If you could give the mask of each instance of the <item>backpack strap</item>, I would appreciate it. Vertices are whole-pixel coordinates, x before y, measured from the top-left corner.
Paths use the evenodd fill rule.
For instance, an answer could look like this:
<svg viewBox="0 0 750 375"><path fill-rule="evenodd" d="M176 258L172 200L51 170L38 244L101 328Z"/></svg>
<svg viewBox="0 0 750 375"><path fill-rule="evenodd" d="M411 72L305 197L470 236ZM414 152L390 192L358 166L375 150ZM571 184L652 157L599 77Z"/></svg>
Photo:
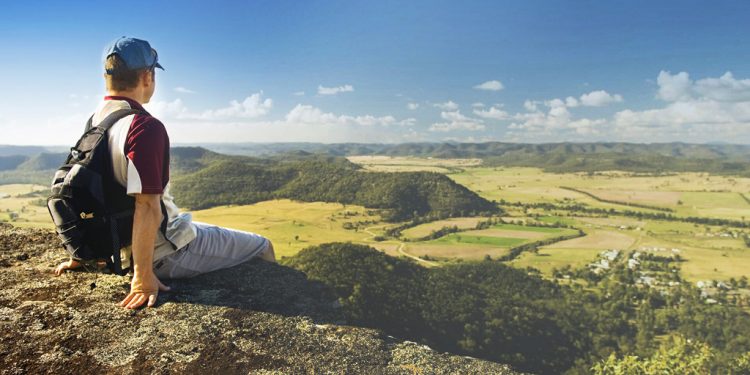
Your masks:
<svg viewBox="0 0 750 375"><path fill-rule="evenodd" d="M92 123L94 115L93 113L89 118L86 124L84 133L88 132L92 127Z"/></svg>
<svg viewBox="0 0 750 375"><path fill-rule="evenodd" d="M133 114L144 113L144 111L139 109L120 109L113 112L103 119L96 127L102 129L106 133L116 122L125 117Z"/></svg>

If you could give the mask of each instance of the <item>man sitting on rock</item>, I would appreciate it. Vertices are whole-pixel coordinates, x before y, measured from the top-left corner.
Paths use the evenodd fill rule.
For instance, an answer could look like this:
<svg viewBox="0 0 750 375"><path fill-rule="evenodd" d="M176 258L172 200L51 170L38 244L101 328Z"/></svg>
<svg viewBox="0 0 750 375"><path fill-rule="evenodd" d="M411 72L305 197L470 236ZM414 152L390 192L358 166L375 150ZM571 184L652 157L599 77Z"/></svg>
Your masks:
<svg viewBox="0 0 750 375"><path fill-rule="evenodd" d="M126 116L119 121L107 132L115 179L135 198L132 245L122 250L124 266L132 258L132 279L130 292L118 305L130 309L138 308L145 303L150 307L154 305L159 291L170 290L159 279L184 278L233 266L257 257L275 263L275 256L271 241L257 234L229 229L192 221L189 213L180 213L169 192L169 138L164 125L145 111L141 105L148 103L155 91L155 68L162 69L156 52L147 41L123 36L109 45L104 54L105 79L107 95L97 108L91 121L94 126L118 109L139 109L144 113ZM54 272L59 276L66 270L80 267L81 263L72 258L58 266ZM160 202L164 204L168 218L165 233L159 230L163 216Z"/></svg>

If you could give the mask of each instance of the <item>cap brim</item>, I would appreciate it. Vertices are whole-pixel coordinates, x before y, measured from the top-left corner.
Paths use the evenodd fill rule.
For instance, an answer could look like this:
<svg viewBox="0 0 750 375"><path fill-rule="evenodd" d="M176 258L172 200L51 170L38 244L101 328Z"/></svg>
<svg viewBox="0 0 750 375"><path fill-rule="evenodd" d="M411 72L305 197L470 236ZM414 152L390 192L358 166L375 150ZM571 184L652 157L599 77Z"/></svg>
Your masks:
<svg viewBox="0 0 750 375"><path fill-rule="evenodd" d="M154 66L157 68L159 68L163 70L166 70L157 62Z"/></svg>

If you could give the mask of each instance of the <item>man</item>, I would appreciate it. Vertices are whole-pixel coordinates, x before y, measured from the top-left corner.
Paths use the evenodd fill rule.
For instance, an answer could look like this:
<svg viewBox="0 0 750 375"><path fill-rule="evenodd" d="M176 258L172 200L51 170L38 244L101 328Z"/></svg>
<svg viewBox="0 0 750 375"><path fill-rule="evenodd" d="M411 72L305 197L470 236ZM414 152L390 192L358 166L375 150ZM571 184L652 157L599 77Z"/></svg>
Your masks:
<svg viewBox="0 0 750 375"><path fill-rule="evenodd" d="M142 105L149 102L155 91L155 68L162 69L156 52L147 41L123 36L109 45L104 54L106 95L93 114L92 124L96 125L109 114L120 109L140 109L143 113L124 117L109 130L108 137L115 179L135 198L135 207L132 238L132 245L122 250L125 265L132 256L132 278L130 292L118 305L130 309L138 308L145 303L150 307L155 304L159 291L170 290L159 279L184 278L237 265L257 256L267 261L276 262L273 247L269 240L257 234L229 229L191 221L190 214L180 213L169 192L169 139L165 128L161 122L146 112ZM79 267L81 263L72 258L56 267L55 274L59 275L67 270ZM160 230L162 222L162 203L167 216L166 231Z"/></svg>

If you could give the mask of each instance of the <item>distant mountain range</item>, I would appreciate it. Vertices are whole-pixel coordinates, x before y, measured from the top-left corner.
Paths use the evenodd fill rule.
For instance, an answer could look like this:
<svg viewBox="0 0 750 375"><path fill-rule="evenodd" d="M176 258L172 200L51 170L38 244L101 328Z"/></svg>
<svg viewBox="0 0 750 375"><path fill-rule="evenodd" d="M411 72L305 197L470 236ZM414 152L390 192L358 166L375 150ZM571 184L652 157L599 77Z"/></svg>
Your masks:
<svg viewBox="0 0 750 375"><path fill-rule="evenodd" d="M313 155L340 156L365 155L407 156L444 158L481 158L487 166L513 166L540 167L549 172L591 172L609 170L617 170L648 173L673 172L705 172L727 175L750 176L750 145L666 143L643 144L633 143L560 143L530 144L495 142L476 143L419 143L385 144L344 143L334 144L310 143L241 143L207 144L202 147L191 146L172 147L173 174L192 173L206 166L213 160L251 160L245 158L251 157L256 164L268 163L274 159L304 158ZM0 146L0 183L17 182L46 181L48 176L36 172L47 172L55 169L64 161L67 147L19 146Z"/></svg>

